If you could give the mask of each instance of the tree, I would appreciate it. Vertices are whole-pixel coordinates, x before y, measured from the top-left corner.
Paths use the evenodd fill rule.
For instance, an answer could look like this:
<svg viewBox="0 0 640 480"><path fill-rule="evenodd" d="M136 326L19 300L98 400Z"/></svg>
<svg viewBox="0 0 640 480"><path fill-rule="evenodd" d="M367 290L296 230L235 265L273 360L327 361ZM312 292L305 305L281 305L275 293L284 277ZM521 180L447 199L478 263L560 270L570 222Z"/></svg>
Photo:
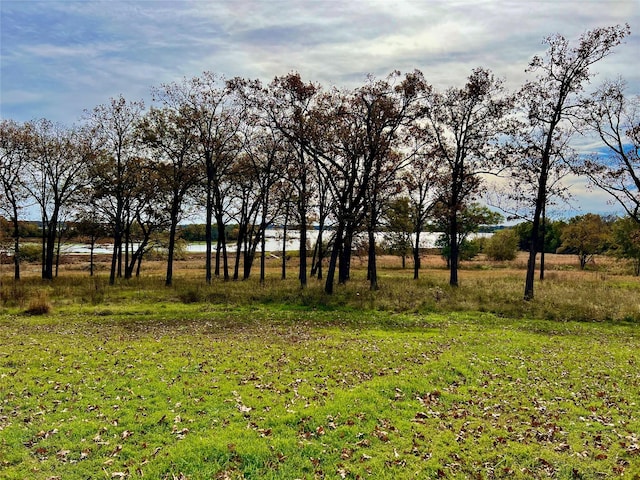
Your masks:
<svg viewBox="0 0 640 480"><path fill-rule="evenodd" d="M508 133L510 124L506 115L512 110L513 98L505 94L503 82L495 78L491 72L485 69L479 68L474 70L462 88L450 88L445 93L430 92L425 96L424 113L426 133L432 144L431 149L435 158L439 160L441 167L440 177L442 181L439 194L440 210L446 220L446 229L450 254L449 258L450 278L449 282L451 286L458 286L458 268L461 239L459 235L461 220L460 216L466 206L483 188L481 176L495 171L505 165L505 159L501 157L507 151L500 148L502 136Z"/></svg>
<svg viewBox="0 0 640 480"><path fill-rule="evenodd" d="M165 282L166 286L171 286L173 278L173 264L176 242L177 226L184 212L185 200L187 196L200 179L198 165L199 159L195 149L197 137L189 118L189 112L185 112L183 108L172 108L166 106L162 108L151 108L140 124L142 142L147 145L156 163L155 168L159 174L160 184L160 189L165 195L165 208L169 218L169 237L167 267Z"/></svg>
<svg viewBox="0 0 640 480"><path fill-rule="evenodd" d="M123 244L125 252L124 259L125 270L124 279L131 279L135 268L137 278L139 273L143 256L153 247L152 239L155 234L166 230L170 225L170 213L165 207L165 180L161 177L162 169L158 170L153 160L146 158L140 158L137 172L135 194L128 203L126 211L125 224L125 234Z"/></svg>
<svg viewBox="0 0 640 480"><path fill-rule="evenodd" d="M583 173L587 174L593 184L610 194L636 222L640 223L640 96L628 99L624 94L625 85L623 81L605 83L593 95L587 111L587 120L592 129L596 132L606 147L606 152L586 158L580 169Z"/></svg>
<svg viewBox="0 0 640 480"><path fill-rule="evenodd" d="M96 242L108 234L107 229L104 224L98 221L88 212L80 212L74 225L74 231L75 235L88 242L90 247L90 276L94 276L95 265L94 258L94 253Z"/></svg>
<svg viewBox="0 0 640 480"><path fill-rule="evenodd" d="M514 229L509 228L497 231L485 241L483 251L490 260L499 261L514 260L517 255L519 239L518 235Z"/></svg>
<svg viewBox="0 0 640 480"><path fill-rule="evenodd" d="M375 251L375 232L380 223L381 207L390 195L395 192L398 173L408 158L399 152L400 132L416 114L414 107L419 97L426 87L421 73L417 71L406 75L398 82L399 72L394 72L384 80L372 81L361 87L350 92L331 91L320 98L314 113L315 124L323 130L317 134L314 149L315 159L332 197L333 215L336 220L335 232L325 285L325 291L332 294L336 269L338 268L338 283L345 283L349 277L352 242L357 231L364 223L368 237L368 275L371 289L378 288Z"/></svg>
<svg viewBox="0 0 640 480"><path fill-rule="evenodd" d="M59 224L65 209L71 209L84 195L88 182L87 167L93 160L96 154L92 141L92 137L88 132L76 129L68 129L44 119L30 123L31 138L26 183L26 187L40 208L42 223L42 279L52 280L54 275L55 248Z"/></svg>
<svg viewBox="0 0 640 480"><path fill-rule="evenodd" d="M272 127L280 132L291 145L295 153L291 158L287 171L287 175L291 185L295 190L294 198L300 233L299 251L300 255L299 278L302 289L307 286L307 233L313 189L313 153L310 146L317 127L310 115L313 105L320 90L320 86L312 83L304 83L298 73L291 73L285 76L275 78L265 93L264 101L259 102L268 122Z"/></svg>
<svg viewBox="0 0 640 480"><path fill-rule="evenodd" d="M14 280L20 280L20 211L25 207L28 193L22 179L26 177L25 167L26 169L30 143L29 126L21 125L11 120L1 120L0 126L0 209L7 213L12 224L14 276Z"/></svg>
<svg viewBox="0 0 640 480"><path fill-rule="evenodd" d="M561 244L561 234L566 222L561 220L555 220L545 219L544 238L540 237L537 249L539 252L556 253ZM532 222L522 222L512 227L519 237L518 249L525 251L529 251L531 239Z"/></svg>
<svg viewBox="0 0 640 480"><path fill-rule="evenodd" d="M431 143L425 131L417 126L413 127L415 147L411 162L402 173L401 179L410 201L410 214L413 226L414 240L413 248L414 268L414 280L419 279L420 261L420 241L422 232L426 230L428 221L434 208L437 204L438 186L440 182L437 157L433 153Z"/></svg>
<svg viewBox="0 0 640 480"><path fill-rule="evenodd" d="M515 150L508 170L509 174L505 180L497 185L495 198L490 200L491 205L498 208L507 214L509 220L526 220L531 226L534 217L538 196L538 184L537 180L540 172L540 162L539 151L533 136L536 132L527 130L522 124L511 147ZM547 236L547 232L552 226L552 222L548 217L551 208L560 204L568 204L571 197L570 190L564 182L565 178L574 172L572 166L578 156L569 144L571 136L567 131L558 130L553 149L549 156L549 162L544 196L545 200L542 206L539 228L540 243ZM545 266L545 254L548 249L537 247L540 254L540 280L544 280ZM530 243L526 243L522 250L530 250ZM530 241L532 228L528 228Z"/></svg>
<svg viewBox="0 0 640 480"><path fill-rule="evenodd" d="M413 247L412 235L414 232L414 225L412 219L411 203L409 197L398 197L391 200L384 209L385 239L391 251L399 255L402 260L402 268L405 269L405 261L408 254L412 253Z"/></svg>
<svg viewBox="0 0 640 480"><path fill-rule="evenodd" d="M502 215L496 212L491 211L488 207L475 203L464 205L458 214L456 223L457 229L455 237L458 248L458 256L463 259L475 256L479 252L479 248L475 248L468 241L470 235L478 232L482 226L491 226L496 225L503 221ZM442 249L443 255L447 261L449 268L452 261L452 246L451 233L448 228L450 220L448 205L439 202L434 208L434 221L430 227L437 232L443 232L437 243ZM463 256L463 245L468 250Z"/></svg>
<svg viewBox="0 0 640 480"><path fill-rule="evenodd" d="M246 82L236 79L227 82L223 77L207 71L200 76L178 83L164 84L161 91L155 91L166 105L176 108L180 108L185 118L193 127L198 151L204 168L205 204L205 240L206 244L205 267L206 283L212 283L212 220L215 215L217 232L218 252L222 251L223 263L223 275L225 280L229 279L225 230L226 191L224 184L234 165L235 160L241 151L242 143L239 135L246 109L237 96L239 89L244 87ZM220 253L216 257L215 275L219 275Z"/></svg>
<svg viewBox="0 0 640 480"><path fill-rule="evenodd" d="M319 98L314 114L315 124L324 126L322 134L315 137L316 143L313 150L317 153L314 158L319 176L323 178L331 197L331 212L335 220L333 239L325 283L325 293L333 294L336 270L338 270L338 283L347 282L351 249L351 244L355 231L364 217L364 203L371 166L364 164L361 129L358 125L358 118L354 115L350 106L351 98L349 93L334 91L326 93Z"/></svg>
<svg viewBox="0 0 640 480"><path fill-rule="evenodd" d="M257 247L261 245L260 266L260 280L261 284L265 282L266 240L266 230L280 213L281 203L277 201L273 201L277 193L276 185L280 179L288 159L284 138L275 130L262 127L250 128L244 143L246 154L244 158L245 167L244 174L244 179L240 178L240 184L248 179L252 180L247 196L250 200L246 210L248 223L243 241L244 255L243 264L244 268L243 279L249 278Z"/></svg>
<svg viewBox="0 0 640 480"><path fill-rule="evenodd" d="M400 148L400 134L403 128L408 126L418 117L417 101L427 89L422 73L416 70L397 83L400 72L393 72L385 80L371 81L357 91L352 108L357 109L362 118L365 164L370 164L372 169L366 191L366 208L368 243L368 277L371 290L376 290L378 286L375 233L378 229L383 206L390 196L397 192L400 187L398 180L398 174L408 163L411 156L405 156Z"/></svg>
<svg viewBox="0 0 640 480"><path fill-rule="evenodd" d="M581 270L583 270L588 262L592 260L595 255L604 251L607 245L610 233L610 229L601 216L590 213L582 216L575 217L568 222L562 233L562 243L560 249L560 253L573 253L578 256Z"/></svg>
<svg viewBox="0 0 640 480"><path fill-rule="evenodd" d="M613 251L615 255L621 258L629 259L632 261L634 274L640 277L640 225L633 217L628 216L618 219L613 223L612 228Z"/></svg>
<svg viewBox="0 0 640 480"><path fill-rule="evenodd" d="M136 134L136 128L141 120L144 104L140 101L129 102L122 96L111 98L108 103L96 106L92 111L85 113L85 119L102 152L89 167L92 187L92 201L93 211L111 225L113 241L109 282L113 286L116 276L122 277L123 253L123 243L133 217L128 208L149 188L141 180L141 163L139 149L139 140Z"/></svg>
<svg viewBox="0 0 640 480"><path fill-rule="evenodd" d="M576 47L572 47L564 37L558 34L544 39L548 47L545 58L535 56L529 64L528 72L540 72L535 80L526 82L519 94L524 106L524 112L528 120L529 138L531 138L531 151L536 157L536 175L531 179L535 190L535 206L532 221L532 233L525 284L524 297L526 301L534 298L534 280L538 241L541 231L541 222L548 195L548 183L551 169L559 151L559 144L566 143L567 139L575 129L573 121L579 117L586 104L581 94L591 77L590 66L609 55L614 47L620 43L630 32L629 25L598 28L587 32L581 36Z"/></svg>

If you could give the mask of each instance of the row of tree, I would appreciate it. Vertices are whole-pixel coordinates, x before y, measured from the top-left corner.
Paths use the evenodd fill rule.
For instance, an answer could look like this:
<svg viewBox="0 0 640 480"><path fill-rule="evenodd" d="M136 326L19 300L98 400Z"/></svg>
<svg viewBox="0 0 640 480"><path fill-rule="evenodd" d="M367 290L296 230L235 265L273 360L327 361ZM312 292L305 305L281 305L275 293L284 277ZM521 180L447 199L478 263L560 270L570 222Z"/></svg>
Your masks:
<svg viewBox="0 0 640 480"><path fill-rule="evenodd" d="M207 283L215 276L231 278L225 231L230 221L238 226L234 279L242 263L244 279L249 276L258 246L265 243L265 228L278 222L286 229L295 224L300 236L299 281L304 288L309 274L325 279L325 292L332 293L335 284L348 281L354 236L364 231L368 239L368 276L372 290L378 288L375 236L393 199L404 194L411 202L416 259L421 234L434 218L443 223L449 245L450 285L457 285L463 216L488 187L488 175L500 178L492 202L507 213L531 221L530 257L525 286L525 298L532 298L536 258L547 206L567 195L561 179L570 172L588 174L594 183L610 191L636 222L640 221L638 167L639 130L635 99L625 97L623 81L608 83L589 96L584 90L591 78L590 66L608 55L629 33L629 25L594 29L585 33L574 47L561 35L548 37L545 57L534 57L527 70L534 76L516 92L507 92L502 81L485 68L475 68L463 86L437 91L418 70L403 76L397 71L380 81L370 77L364 85L353 89L323 89L318 83L305 83L296 72L274 79L270 84L239 78L228 80L211 73L154 88L152 108L118 97L87 112L80 127L67 128L42 119L22 124L4 119L1 124L0 205L14 225L15 253L19 251L19 219L30 204L39 206L42 224L42 278L52 279L56 233L62 220L72 215L109 228L114 243L109 282L120 276L130 278L157 230L169 230L166 285L172 284L175 241L179 222L195 210L205 217ZM589 131L599 134L608 153L580 160L568 144L572 135ZM308 253L307 228L314 223L319 230L317 245ZM19 255L15 255L15 277L19 279ZM264 280L264 247L259 277Z"/></svg>

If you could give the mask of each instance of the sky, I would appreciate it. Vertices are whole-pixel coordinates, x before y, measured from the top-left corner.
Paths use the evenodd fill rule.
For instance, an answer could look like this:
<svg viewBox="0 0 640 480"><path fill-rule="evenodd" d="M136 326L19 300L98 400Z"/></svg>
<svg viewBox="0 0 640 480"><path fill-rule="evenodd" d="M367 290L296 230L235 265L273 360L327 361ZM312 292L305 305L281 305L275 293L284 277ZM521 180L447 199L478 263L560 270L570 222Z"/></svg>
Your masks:
<svg viewBox="0 0 640 480"><path fill-rule="evenodd" d="M361 85L369 73L380 79L396 69L404 73L420 69L429 83L440 89L462 85L473 68L481 66L491 70L515 91L528 77L524 72L532 56L544 54L543 38L558 32L573 41L586 31L595 27L629 23L632 33L614 54L596 65L594 86L606 79L625 78L629 95L640 95L640 0L349 0L178 0L172 1L0 0L0 117L21 122L41 118L70 125L79 121L84 112L121 94L128 100L145 100L149 105L151 87L212 71L228 78L238 76L266 81L296 70L307 81L347 88ZM607 214L618 210L603 192L588 190L585 181L573 178L574 209Z"/></svg>

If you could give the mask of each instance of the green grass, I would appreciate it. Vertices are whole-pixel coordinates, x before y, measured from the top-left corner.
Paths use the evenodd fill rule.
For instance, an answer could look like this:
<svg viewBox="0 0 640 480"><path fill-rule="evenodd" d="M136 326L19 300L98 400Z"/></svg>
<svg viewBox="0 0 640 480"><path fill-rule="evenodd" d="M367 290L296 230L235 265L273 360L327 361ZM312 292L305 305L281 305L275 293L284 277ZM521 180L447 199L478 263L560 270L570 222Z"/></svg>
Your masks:
<svg viewBox="0 0 640 480"><path fill-rule="evenodd" d="M0 318L0 478L12 479L151 478L155 479L268 478L583 478L640 477L640 337L638 329L637 281L628 277L583 276L578 282L567 281L563 272L539 285L535 302L520 302L521 277L507 273L465 272L460 289L451 289L437 273L416 282L399 278L407 272L384 270L380 292L370 293L359 271L353 281L328 298L314 282L303 292L294 281L269 280L263 288L254 280L205 285L188 275L178 276L175 288L163 288L161 276L107 286L104 278L62 277L48 285L30 277L17 285L5 281ZM26 315L31 300L40 296L52 305L49 314ZM12 289L21 293L12 299L7 293Z"/></svg>

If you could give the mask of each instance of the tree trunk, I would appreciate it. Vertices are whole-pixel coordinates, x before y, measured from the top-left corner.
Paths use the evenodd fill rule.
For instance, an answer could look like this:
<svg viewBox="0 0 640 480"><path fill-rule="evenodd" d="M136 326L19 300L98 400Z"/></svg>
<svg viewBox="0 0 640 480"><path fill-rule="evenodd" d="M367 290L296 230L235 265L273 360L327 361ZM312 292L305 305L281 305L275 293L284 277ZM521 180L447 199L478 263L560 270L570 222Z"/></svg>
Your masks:
<svg viewBox="0 0 640 480"><path fill-rule="evenodd" d="M334 281L336 268L341 247L343 239L343 232L344 226L340 223L339 223L336 231L330 258L327 273L325 285L325 293L332 294L334 290Z"/></svg>
<svg viewBox="0 0 640 480"><path fill-rule="evenodd" d="M168 256L167 263L167 270L166 275L165 286L172 286L173 267L174 253L179 210L179 202L175 199L174 199L171 211L171 220L169 236Z"/></svg>
<svg viewBox="0 0 640 480"><path fill-rule="evenodd" d="M299 252L300 256L300 262L299 277L301 288L305 288L307 284L307 236L306 213L305 209L301 209L300 240Z"/></svg>
<svg viewBox="0 0 640 480"><path fill-rule="evenodd" d="M324 253L323 246L323 226L322 222L319 226L318 235L316 244L318 253L315 262L315 267L318 281L323 279L323 271L322 266Z"/></svg>
<svg viewBox="0 0 640 480"><path fill-rule="evenodd" d="M289 204L287 201L285 212L285 216L283 228L282 254L282 258L281 275L282 280L286 280L286 253L287 233L289 214Z"/></svg>
<svg viewBox="0 0 640 480"><path fill-rule="evenodd" d="M131 279L131 274L132 272L129 267L130 262L129 257L130 252L129 249L131 243L130 234L130 227L128 226L125 230L123 243L124 247L124 276L125 280ZM130 221L127 221L127 224L130 225Z"/></svg>
<svg viewBox="0 0 640 480"><path fill-rule="evenodd" d="M47 240L46 242L48 226L47 225L46 218L43 214L42 219L42 227L41 250L41 273L42 279L46 279L46 252Z"/></svg>
<svg viewBox="0 0 640 480"><path fill-rule="evenodd" d="M544 280L545 268L545 252L546 218L546 205L543 205L542 209L541 236L542 239L541 250L540 271L539 278L542 282Z"/></svg>
<svg viewBox="0 0 640 480"><path fill-rule="evenodd" d="M449 243L450 248L449 263L450 277L449 282L450 286L457 287L458 283L459 250L458 231L458 219L456 209L452 209L453 213L450 215L449 224Z"/></svg>
<svg viewBox="0 0 640 480"><path fill-rule="evenodd" d="M49 280L53 280L53 270L55 251L58 216L57 210L54 210L49 222L48 222L46 234L44 238L45 243L44 247L45 255L44 270L43 279Z"/></svg>
<svg viewBox="0 0 640 480"><path fill-rule="evenodd" d="M218 234L218 240L220 247L217 254L218 256L221 250L222 257L223 271L223 275L224 281L229 281L229 271L227 250L226 239L226 228L223 221L223 215L221 211L216 211L216 218ZM217 266L216 269L217 270L219 263L218 258L216 261ZM216 271L216 275L219 276L219 271Z"/></svg>
<svg viewBox="0 0 640 480"><path fill-rule="evenodd" d="M140 278L141 264L143 257L144 253L141 253L137 260L136 273L136 278Z"/></svg>
<svg viewBox="0 0 640 480"><path fill-rule="evenodd" d="M20 240L19 229L18 214L17 209L14 205L13 227L14 231L13 238L14 236L14 278L16 281L20 280Z"/></svg>
<svg viewBox="0 0 640 480"><path fill-rule="evenodd" d="M212 188L213 168L211 156L207 154L206 163L207 180L206 193L206 210L205 214L206 218L205 235L206 250L205 257L205 275L206 283L210 286L212 279L212 227L213 207Z"/></svg>
<svg viewBox="0 0 640 480"><path fill-rule="evenodd" d="M352 227L345 228L345 230L340 247L340 258L338 268L338 284L345 284L350 277L350 269L351 251L353 235Z"/></svg>
<svg viewBox="0 0 640 480"><path fill-rule="evenodd" d="M235 262L234 267L233 280L239 280L239 271L240 259L242 252L242 248L243 238L246 233L242 227L240 227L238 233L238 238L236 243L236 247Z"/></svg>
<svg viewBox="0 0 640 480"><path fill-rule="evenodd" d="M58 229L59 235L58 233L56 243L55 264L55 278L59 277L58 276L59 269L60 253L61 247L62 233L62 229L60 226Z"/></svg>
<svg viewBox="0 0 640 480"><path fill-rule="evenodd" d="M368 271L370 286L370 290L374 291L378 289L377 269L376 260L376 253L375 234L370 227L368 234L369 239L368 250ZM404 254L403 257L404 260Z"/></svg>
<svg viewBox="0 0 640 480"><path fill-rule="evenodd" d="M264 286L265 280L266 258L266 225L263 220L261 227L262 233L260 241L261 246L260 267L260 284ZM263 218L264 220L264 211L263 213Z"/></svg>
<svg viewBox="0 0 640 480"><path fill-rule="evenodd" d="M547 173L549 161L548 157L543 157L541 172L542 172L540 177L532 227L530 249L525 282L524 300L528 301L534 299L534 282L537 251L539 240L541 217L542 212L546 203L546 191Z"/></svg>
<svg viewBox="0 0 640 480"><path fill-rule="evenodd" d="M417 280L419 278L420 262L420 255L419 248L420 236L421 232L420 229L416 229L415 245L413 250L414 264L414 280Z"/></svg>
<svg viewBox="0 0 640 480"><path fill-rule="evenodd" d="M91 238L90 245L90 276L93 277L94 275L94 250L95 246L96 238L92 236Z"/></svg>
<svg viewBox="0 0 640 480"><path fill-rule="evenodd" d="M112 256L111 263L109 284L114 286L116 274L116 269L118 258L118 254L120 247L122 239L121 226L120 217L117 213L116 215L114 227L114 239Z"/></svg>

